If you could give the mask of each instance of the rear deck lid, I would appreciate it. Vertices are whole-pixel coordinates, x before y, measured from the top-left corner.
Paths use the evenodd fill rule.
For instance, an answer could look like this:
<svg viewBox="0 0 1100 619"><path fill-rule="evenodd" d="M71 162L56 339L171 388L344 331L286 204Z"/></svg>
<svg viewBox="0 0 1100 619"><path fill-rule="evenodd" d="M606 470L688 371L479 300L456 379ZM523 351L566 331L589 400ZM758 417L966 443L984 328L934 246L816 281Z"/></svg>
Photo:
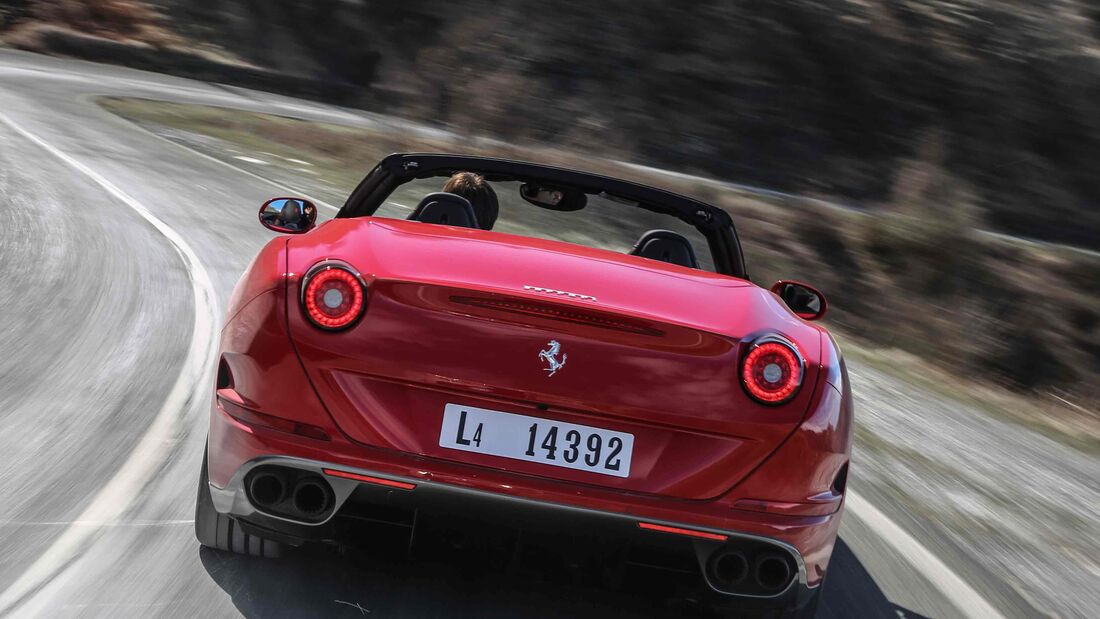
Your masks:
<svg viewBox="0 0 1100 619"><path fill-rule="evenodd" d="M801 421L816 380L819 334L780 306L770 294L741 280L589 248L475 230L369 219L336 220L290 243L291 291L299 291L300 275L321 257L343 260L361 270L369 288L366 312L351 329L333 333L313 328L294 301L288 311L292 338L314 384L337 423L353 440L367 445L509 471L636 492L697 499L713 497L727 490L771 453ZM791 339L811 343L799 347L808 364L802 391L790 404L770 408L751 401L739 384L737 368L745 338L767 325L777 325ZM567 449L580 440L576 460L593 459L587 441L599 442L605 463L615 436L631 443L628 472L563 465ZM457 433L461 408L467 423L488 419L487 429L505 428L513 443L496 450L467 449L460 441L474 436ZM558 462L547 462L544 453L553 447ZM555 441L545 438L557 426Z"/></svg>

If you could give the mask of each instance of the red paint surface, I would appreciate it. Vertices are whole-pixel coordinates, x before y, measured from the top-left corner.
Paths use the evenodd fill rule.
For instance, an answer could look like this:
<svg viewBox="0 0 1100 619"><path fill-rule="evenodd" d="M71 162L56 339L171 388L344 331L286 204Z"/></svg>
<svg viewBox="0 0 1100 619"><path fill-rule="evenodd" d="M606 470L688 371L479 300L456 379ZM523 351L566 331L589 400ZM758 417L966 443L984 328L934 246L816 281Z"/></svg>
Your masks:
<svg viewBox="0 0 1100 619"><path fill-rule="evenodd" d="M221 487L247 459L279 453L409 479L418 478L526 498L627 514L638 518L769 536L794 545L806 558L811 585L821 579L835 540L843 497L830 488L850 453L851 405L841 359L823 329L799 319L772 294L743 280L596 249L492 232L361 217L333 220L289 241L285 254L275 241L256 260L235 291L221 345L239 403L264 414L298 421L324 430L333 440L323 442L257 427L245 432L214 404L210 438L210 477ZM626 479L438 447L443 406L450 402L634 433L632 474ZM302 274L322 259L339 259L359 270L368 286L363 318L345 332L322 331L309 322L300 303ZM753 401L739 384L739 363L753 338L777 332L795 344L806 363L802 387L788 403L769 407ZM569 361L550 378L537 354L552 338L560 343ZM525 290L524 286L573 292L596 300Z"/></svg>

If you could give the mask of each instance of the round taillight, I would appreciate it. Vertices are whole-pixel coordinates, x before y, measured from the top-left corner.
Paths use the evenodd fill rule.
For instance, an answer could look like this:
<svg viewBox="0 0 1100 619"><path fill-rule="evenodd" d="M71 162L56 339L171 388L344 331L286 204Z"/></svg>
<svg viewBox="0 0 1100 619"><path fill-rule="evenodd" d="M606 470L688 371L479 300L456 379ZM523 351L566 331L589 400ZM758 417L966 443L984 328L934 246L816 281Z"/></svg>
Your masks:
<svg viewBox="0 0 1100 619"><path fill-rule="evenodd" d="M325 264L315 269L307 276L303 297L303 305L309 319L317 326L324 329L337 330L348 327L358 319L365 307L365 292L359 277L344 266L333 264Z"/></svg>
<svg viewBox="0 0 1100 619"><path fill-rule="evenodd" d="M741 368L741 381L748 394L756 400L764 404L773 405L781 404L791 399L797 392L801 384L803 375L803 365L801 359L791 344L775 339L761 341L753 346L743 360Z"/></svg>

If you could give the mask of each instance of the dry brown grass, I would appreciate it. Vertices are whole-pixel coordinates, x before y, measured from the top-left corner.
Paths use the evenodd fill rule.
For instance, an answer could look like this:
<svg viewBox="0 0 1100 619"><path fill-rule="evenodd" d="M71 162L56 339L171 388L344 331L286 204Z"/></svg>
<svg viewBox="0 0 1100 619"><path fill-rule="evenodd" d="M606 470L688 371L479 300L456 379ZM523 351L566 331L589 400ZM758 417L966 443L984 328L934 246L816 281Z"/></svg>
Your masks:
<svg viewBox="0 0 1100 619"><path fill-rule="evenodd" d="M65 29L87 36L98 37L116 41L133 42L159 47L169 47L183 44L184 40L173 32L159 12L147 3L139 0L37 0L31 7L31 14L36 25L48 25L56 29ZM18 34L8 36L9 40L18 40Z"/></svg>
<svg viewBox="0 0 1100 619"><path fill-rule="evenodd" d="M142 0L34 0L21 10L19 16L0 21L0 36L5 44L22 49L101 59L104 54L123 63L151 52L164 52L232 67L248 67L252 66L220 46L190 39L177 33L166 16L149 3ZM111 44L109 52L104 49L104 42ZM164 60L169 63L178 61Z"/></svg>

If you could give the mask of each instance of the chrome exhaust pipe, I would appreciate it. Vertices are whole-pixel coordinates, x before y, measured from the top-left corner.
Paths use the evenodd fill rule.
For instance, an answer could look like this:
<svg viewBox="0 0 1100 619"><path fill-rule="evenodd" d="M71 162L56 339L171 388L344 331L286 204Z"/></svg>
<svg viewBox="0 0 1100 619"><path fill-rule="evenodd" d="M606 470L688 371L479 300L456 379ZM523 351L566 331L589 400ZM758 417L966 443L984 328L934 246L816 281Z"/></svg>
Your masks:
<svg viewBox="0 0 1100 619"><path fill-rule="evenodd" d="M750 570L749 561L742 551L721 549L712 554L708 562L708 570L711 580L722 588L731 589L741 584L749 574Z"/></svg>
<svg viewBox="0 0 1100 619"><path fill-rule="evenodd" d="M792 576L791 565L783 556L773 553L765 553L756 558L753 565L752 573L756 584L765 591L774 592L785 589L790 583Z"/></svg>
<svg viewBox="0 0 1100 619"><path fill-rule="evenodd" d="M330 510L334 501L332 490L324 480L318 477L307 477L298 481L293 491L293 505L301 514L311 517L315 517Z"/></svg>
<svg viewBox="0 0 1100 619"><path fill-rule="evenodd" d="M287 485L282 476L272 472L263 472L251 477L248 488L248 495L252 502L261 507L270 508L284 501L287 493Z"/></svg>

